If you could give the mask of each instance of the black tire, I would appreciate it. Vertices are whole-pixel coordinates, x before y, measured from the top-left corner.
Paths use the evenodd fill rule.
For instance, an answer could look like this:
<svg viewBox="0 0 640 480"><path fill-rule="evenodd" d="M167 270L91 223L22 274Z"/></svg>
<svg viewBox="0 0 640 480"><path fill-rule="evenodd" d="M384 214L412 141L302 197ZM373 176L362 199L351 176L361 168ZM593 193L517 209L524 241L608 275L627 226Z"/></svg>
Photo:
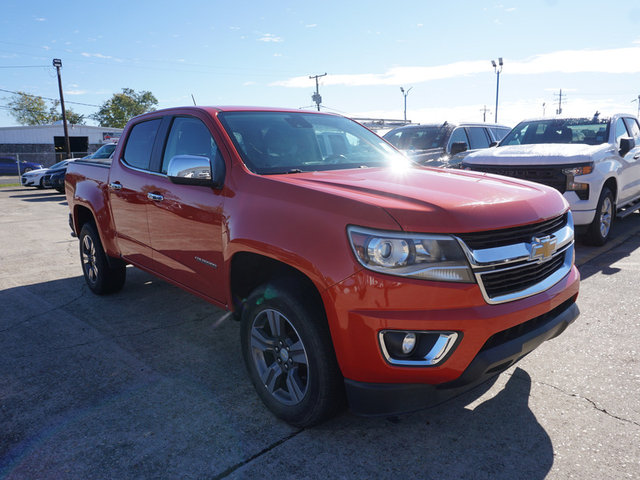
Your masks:
<svg viewBox="0 0 640 480"><path fill-rule="evenodd" d="M343 379L337 364L325 315L311 300L312 296L308 295L293 282L281 281L259 287L253 291L243 306L241 322L241 343L244 360L250 377L258 394L267 407L279 418L297 427L308 427L321 422L336 414L345 404Z"/></svg>
<svg viewBox="0 0 640 480"><path fill-rule="evenodd" d="M125 263L118 259L113 259L110 266L105 253L98 234L94 225L90 223L85 223L82 228L79 237L80 258L85 280L90 289L95 293L99 295L113 293L121 290L126 279L126 267Z"/></svg>
<svg viewBox="0 0 640 480"><path fill-rule="evenodd" d="M45 178L41 177L39 183L36 187L36 188L40 189L44 189L44 179Z"/></svg>
<svg viewBox="0 0 640 480"><path fill-rule="evenodd" d="M600 246L606 243L610 235L616 212L616 208L613 195L610 189L605 186L600 195L597 206L594 220L589 226L586 235L586 242L592 245Z"/></svg>

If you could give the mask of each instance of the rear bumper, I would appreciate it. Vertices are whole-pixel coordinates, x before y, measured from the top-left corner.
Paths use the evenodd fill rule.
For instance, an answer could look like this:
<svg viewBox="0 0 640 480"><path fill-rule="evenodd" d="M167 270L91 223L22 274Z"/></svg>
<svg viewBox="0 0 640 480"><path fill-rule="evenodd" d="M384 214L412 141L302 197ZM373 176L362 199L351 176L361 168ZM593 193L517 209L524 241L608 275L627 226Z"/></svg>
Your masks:
<svg viewBox="0 0 640 480"><path fill-rule="evenodd" d="M361 382L345 379L346 392L351 410L356 414L368 416L399 414L418 410L444 402L482 383L508 368L520 359L532 351L545 341L560 335L579 315L579 310L574 296L549 312L532 319L524 323L500 332L489 338L483 347L458 379L448 382L434 385L426 384L386 384Z"/></svg>

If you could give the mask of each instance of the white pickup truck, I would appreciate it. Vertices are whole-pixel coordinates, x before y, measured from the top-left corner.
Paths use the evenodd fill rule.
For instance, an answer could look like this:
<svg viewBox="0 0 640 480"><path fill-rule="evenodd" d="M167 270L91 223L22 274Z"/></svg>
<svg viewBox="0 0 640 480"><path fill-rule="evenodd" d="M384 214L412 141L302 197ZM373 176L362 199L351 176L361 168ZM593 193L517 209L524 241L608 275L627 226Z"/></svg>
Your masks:
<svg viewBox="0 0 640 480"><path fill-rule="evenodd" d="M522 121L496 147L470 154L464 159L462 168L514 177L544 184L558 189L570 203L576 227L581 227L589 244L603 245L608 239L615 216L623 217L640 208L640 127L635 116L624 114L616 114L609 118L600 118L597 114L592 118L546 118Z"/></svg>

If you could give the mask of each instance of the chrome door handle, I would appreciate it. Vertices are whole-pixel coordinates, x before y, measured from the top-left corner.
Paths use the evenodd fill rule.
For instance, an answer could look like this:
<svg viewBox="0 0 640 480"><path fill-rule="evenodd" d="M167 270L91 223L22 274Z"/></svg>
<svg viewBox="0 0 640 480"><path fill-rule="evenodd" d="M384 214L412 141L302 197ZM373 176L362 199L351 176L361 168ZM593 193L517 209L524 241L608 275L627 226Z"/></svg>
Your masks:
<svg viewBox="0 0 640 480"><path fill-rule="evenodd" d="M109 183L109 188L113 190L120 190L122 189L122 185L119 183Z"/></svg>
<svg viewBox="0 0 640 480"><path fill-rule="evenodd" d="M155 201L160 201L164 200L164 197L161 195L160 194L148 193L147 195L148 199Z"/></svg>

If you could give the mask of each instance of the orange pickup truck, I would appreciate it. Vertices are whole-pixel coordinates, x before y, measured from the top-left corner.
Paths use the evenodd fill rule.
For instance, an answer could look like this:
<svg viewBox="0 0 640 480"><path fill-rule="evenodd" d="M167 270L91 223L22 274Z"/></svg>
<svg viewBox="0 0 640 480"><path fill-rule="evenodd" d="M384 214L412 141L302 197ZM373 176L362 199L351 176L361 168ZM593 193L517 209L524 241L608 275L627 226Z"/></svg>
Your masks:
<svg viewBox="0 0 640 480"><path fill-rule="evenodd" d="M232 313L240 322L240 338L245 366L259 396L276 416L298 426L313 425L331 416L347 403L354 412L368 416L406 412L439 403L500 373L542 343L560 334L578 315L579 274L574 264L574 227L568 204L556 190L543 185L481 173L417 167L379 137L357 123L341 116L295 110L237 107L184 107L157 111L134 118L127 124L111 162L75 161L68 167L65 184L72 228L79 238L81 265L89 288L98 294L114 293L124 286L127 264L143 269Z"/></svg>

